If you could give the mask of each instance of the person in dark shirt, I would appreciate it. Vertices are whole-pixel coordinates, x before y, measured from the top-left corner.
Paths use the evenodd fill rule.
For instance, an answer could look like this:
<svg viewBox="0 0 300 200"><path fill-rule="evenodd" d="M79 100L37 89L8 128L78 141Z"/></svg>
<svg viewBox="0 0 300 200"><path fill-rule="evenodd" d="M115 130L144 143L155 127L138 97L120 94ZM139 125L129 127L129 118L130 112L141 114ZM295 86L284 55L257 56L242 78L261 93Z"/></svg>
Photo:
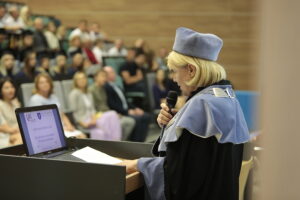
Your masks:
<svg viewBox="0 0 300 200"><path fill-rule="evenodd" d="M50 69L50 73L54 81L55 80L60 80L58 81L73 79L72 74L68 74L68 70L67 59L65 53L61 52L56 56L56 65L52 68Z"/></svg>
<svg viewBox="0 0 300 200"><path fill-rule="evenodd" d="M147 136L149 127L150 119L150 115L143 110L132 105L128 103L125 96L123 92L115 83L116 75L114 69L111 67L107 66L103 68L105 70L107 74L107 78L108 82L104 86L106 91L107 97L107 103L110 109L114 110L118 113L122 115L127 116L134 118L136 122L135 124L136 124L133 131L129 137L129 140L134 141L140 142L144 142Z"/></svg>
<svg viewBox="0 0 300 200"><path fill-rule="evenodd" d="M134 105L141 108L146 109L146 107L145 103L147 99L146 97L147 95L145 91L146 86L145 77L145 73L143 67L145 63L145 59L146 59L145 55L143 52L139 52L137 51L133 62L126 62L120 69L120 74L122 78L124 83L124 87L126 95L128 95L128 93L137 93L139 94L132 97L132 101Z"/></svg>
<svg viewBox="0 0 300 200"><path fill-rule="evenodd" d="M38 73L35 68L36 66L37 61L36 58L36 53L34 52L30 52L26 54L24 61L24 66L22 70L18 73L15 75L15 79L18 86L18 88L21 84L26 83L30 83L34 82L34 79L35 77Z"/></svg>
<svg viewBox="0 0 300 200"><path fill-rule="evenodd" d="M83 65L84 63L84 59L82 53L81 55L81 51L74 51L71 55L72 60L71 65L68 69L67 73L69 77L70 75L72 78L74 74L78 71L83 71L84 69Z"/></svg>
<svg viewBox="0 0 300 200"><path fill-rule="evenodd" d="M19 53L19 57L16 59L18 59L22 62L24 61L25 55L29 52L30 52L34 51L34 47L33 45L34 41L33 36L33 32L29 30L26 30L25 32L24 30L22 36L23 34L22 42L23 44L21 49Z"/></svg>
<svg viewBox="0 0 300 200"><path fill-rule="evenodd" d="M35 29L33 39L34 37L34 49L38 56L42 52L48 51L49 49L47 40L44 34L44 26L43 19L41 18L36 18L34 21L34 27Z"/></svg>

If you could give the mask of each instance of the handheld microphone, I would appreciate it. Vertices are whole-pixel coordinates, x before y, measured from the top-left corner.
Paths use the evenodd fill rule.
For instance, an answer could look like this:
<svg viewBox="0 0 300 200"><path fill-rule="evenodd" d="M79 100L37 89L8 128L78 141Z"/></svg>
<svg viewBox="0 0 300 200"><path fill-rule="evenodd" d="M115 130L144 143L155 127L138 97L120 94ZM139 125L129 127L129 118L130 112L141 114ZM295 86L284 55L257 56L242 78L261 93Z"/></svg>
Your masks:
<svg viewBox="0 0 300 200"><path fill-rule="evenodd" d="M175 107L177 101L178 95L176 91L169 91L167 96L166 98L166 102L169 109L169 113L173 115L173 112L172 114L171 109ZM162 141L163 134L165 129L166 125L163 125L160 136L160 141ZM160 151L159 155L162 156L162 154Z"/></svg>

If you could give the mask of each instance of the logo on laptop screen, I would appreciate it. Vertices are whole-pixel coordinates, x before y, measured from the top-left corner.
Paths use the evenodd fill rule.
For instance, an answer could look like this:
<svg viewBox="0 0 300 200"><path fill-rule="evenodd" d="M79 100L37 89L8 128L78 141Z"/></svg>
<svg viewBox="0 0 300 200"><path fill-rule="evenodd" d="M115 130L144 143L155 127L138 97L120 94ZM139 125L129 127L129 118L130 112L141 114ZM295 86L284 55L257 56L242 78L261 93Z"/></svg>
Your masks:
<svg viewBox="0 0 300 200"><path fill-rule="evenodd" d="M41 119L41 113L37 113L37 116L40 121Z"/></svg>

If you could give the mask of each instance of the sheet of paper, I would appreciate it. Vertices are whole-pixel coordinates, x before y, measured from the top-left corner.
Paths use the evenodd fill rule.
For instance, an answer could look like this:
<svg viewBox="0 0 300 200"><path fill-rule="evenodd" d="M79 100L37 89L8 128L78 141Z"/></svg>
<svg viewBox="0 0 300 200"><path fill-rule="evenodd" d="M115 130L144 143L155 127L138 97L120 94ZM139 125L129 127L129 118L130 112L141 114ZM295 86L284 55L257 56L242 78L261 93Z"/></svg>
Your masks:
<svg viewBox="0 0 300 200"><path fill-rule="evenodd" d="M88 147L83 148L72 153L72 155L83 160L87 162L97 163L104 164L116 164L122 162L122 161L118 159L108 155L104 153L87 146Z"/></svg>

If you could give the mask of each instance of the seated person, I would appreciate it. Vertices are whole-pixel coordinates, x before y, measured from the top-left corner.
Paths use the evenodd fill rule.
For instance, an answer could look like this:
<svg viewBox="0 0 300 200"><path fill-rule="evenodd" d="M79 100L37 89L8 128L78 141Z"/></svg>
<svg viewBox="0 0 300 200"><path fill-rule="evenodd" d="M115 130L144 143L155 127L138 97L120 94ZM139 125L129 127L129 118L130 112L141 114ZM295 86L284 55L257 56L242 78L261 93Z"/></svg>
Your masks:
<svg viewBox="0 0 300 200"><path fill-rule="evenodd" d="M76 122L84 129L88 129L91 135L91 138L95 139L108 140L121 140L121 127L119 117L115 111L109 111L102 113L98 112L98 114L95 109L95 106L92 95L88 90L87 78L84 72L76 72L73 78L74 84L74 89L70 92L69 97L69 104Z"/></svg>
<svg viewBox="0 0 300 200"><path fill-rule="evenodd" d="M1 79L0 84L0 133L1 131L0 138L0 148L5 146L12 145L20 144L22 143L22 139L19 130L17 120L15 114L15 109L20 107L20 103L16 97L16 89L11 78L6 77L6 78Z"/></svg>
<svg viewBox="0 0 300 200"><path fill-rule="evenodd" d="M103 41L100 39L96 39L94 44L95 44L92 51L93 51L94 54L96 59L97 59L97 61L100 65L101 67L103 62L103 61L102 57L106 55L106 53L104 49L103 48Z"/></svg>
<svg viewBox="0 0 300 200"><path fill-rule="evenodd" d="M27 53L34 51L34 48L33 43L34 45L33 32L30 30L25 30L24 32L23 30L22 39L22 46L19 52L19 57L17 59L22 62L23 62Z"/></svg>
<svg viewBox="0 0 300 200"><path fill-rule="evenodd" d="M40 65L39 67L37 67L37 71L40 73L45 73L49 74L50 70L50 54L48 52L45 52L41 53L39 58L40 62L39 61Z"/></svg>
<svg viewBox="0 0 300 200"><path fill-rule="evenodd" d="M107 75L105 71L104 70L100 70L95 74L94 79L94 83L93 85L89 87L89 92L90 91L93 97L93 99L95 103L95 108L97 112L105 112L109 110L110 110L107 103L107 97L106 92L104 86L106 83L107 79ZM126 140L131 133L135 125L135 121L133 118L119 114L121 123L122 131L122 140Z"/></svg>
<svg viewBox="0 0 300 200"><path fill-rule="evenodd" d="M6 18L4 22L5 26L6 29L12 31L16 32L17 31L24 28L25 26L25 25L20 17L19 8L16 6L11 6L9 9L9 14Z"/></svg>
<svg viewBox="0 0 300 200"><path fill-rule="evenodd" d="M166 83L166 78L165 71L161 69L159 69L156 73L156 79L155 83L152 88L154 99L155 105L155 109L160 109L160 104L164 101L167 96L168 90L167 92Z"/></svg>
<svg viewBox="0 0 300 200"><path fill-rule="evenodd" d="M44 24L43 19L38 17L39 18L35 18L34 23L34 36L33 34L34 42L34 47L35 53L36 51L39 56L39 53L47 51L49 48L47 40L44 34Z"/></svg>
<svg viewBox="0 0 300 200"><path fill-rule="evenodd" d="M138 97L133 99L133 104L138 107L145 108L145 105L142 104L142 102L145 102L146 98L145 99L146 95L145 90L146 86L145 77L143 71L143 67L145 63L145 58L146 60L145 54L141 52L136 52L135 57L133 62L126 62L120 69L120 74L123 79L125 91L125 93L132 92L138 92L142 94L142 95Z"/></svg>
<svg viewBox="0 0 300 200"><path fill-rule="evenodd" d="M16 83L19 85L17 86L19 86L24 83L31 83L33 82L35 77L38 73L35 68L36 66L36 53L34 52L30 52L26 54L24 61L24 66L22 70L18 73L15 76Z"/></svg>
<svg viewBox="0 0 300 200"><path fill-rule="evenodd" d="M15 64L15 60L13 54L9 52L4 52L1 58L0 65L0 78L3 77L11 77L9 78L13 79L16 71Z"/></svg>
<svg viewBox="0 0 300 200"><path fill-rule="evenodd" d="M29 103L30 106L35 106L52 104L56 104L59 109L66 137L69 137L74 136L80 138L86 138L86 136L82 133L74 128L74 127L71 123L68 118L62 110L61 105L58 98L54 93L53 95L53 83L51 78L48 74L44 73L40 73L35 79L34 84L35 82L35 94L30 98Z"/></svg>
<svg viewBox="0 0 300 200"><path fill-rule="evenodd" d="M68 74L68 68L66 55L62 52L58 54L57 53L56 60L56 65L52 68L50 68L50 73L54 81L55 80L59 80L59 81L72 79L72 75Z"/></svg>
<svg viewBox="0 0 300 200"><path fill-rule="evenodd" d="M76 51L71 54L71 64L69 68L68 69L68 76L69 76L73 77L76 72L79 71L83 71L84 69L84 58L80 51Z"/></svg>
<svg viewBox="0 0 300 200"><path fill-rule="evenodd" d="M57 30L55 23L53 21L49 21L47 25L47 30L45 32L45 36L47 40L48 45L50 50L53 54L53 55L59 51L60 50L60 46L58 37L56 35L56 28Z"/></svg>
<svg viewBox="0 0 300 200"><path fill-rule="evenodd" d="M71 54L74 54L74 52L76 52L81 51L81 39L79 35L75 35L75 36L70 37L69 43L69 47L67 51L67 54L69 57L73 55Z"/></svg>
<svg viewBox="0 0 300 200"><path fill-rule="evenodd" d="M125 47L123 45L123 41L120 39L119 39L115 40L114 48L113 46L110 50L109 48L108 55L111 56L124 56L124 58L127 54L127 51Z"/></svg>
<svg viewBox="0 0 300 200"><path fill-rule="evenodd" d="M116 78L116 74L113 68L108 66L103 68L107 73L107 78L108 82L105 85L106 92L107 96L107 100L109 108L116 111L117 112L122 115L131 117L135 119L136 123L136 125L132 133L129 137L129 140L134 141L140 142L144 142L147 136L149 127L150 119L151 119L149 114L145 112L141 109L128 104L128 103L123 92L115 83Z"/></svg>
<svg viewBox="0 0 300 200"><path fill-rule="evenodd" d="M91 40L89 39L91 38L86 38L82 40L82 50L85 56L85 58L89 59L89 61L93 64L98 64L98 62L92 50L93 44Z"/></svg>

